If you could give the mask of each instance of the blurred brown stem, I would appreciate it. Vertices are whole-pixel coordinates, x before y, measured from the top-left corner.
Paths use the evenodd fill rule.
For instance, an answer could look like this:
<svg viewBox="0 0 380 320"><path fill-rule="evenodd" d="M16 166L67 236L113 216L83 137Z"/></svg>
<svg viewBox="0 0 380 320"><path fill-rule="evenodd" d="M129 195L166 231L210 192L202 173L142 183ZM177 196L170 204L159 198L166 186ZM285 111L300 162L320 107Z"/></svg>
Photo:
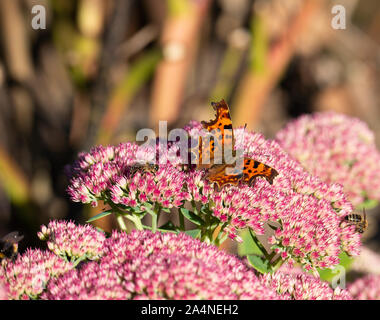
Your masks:
<svg viewBox="0 0 380 320"><path fill-rule="evenodd" d="M6 60L11 76L16 80L21 81L21 82L31 78L33 74L33 70L29 40L27 33L25 21L20 8L20 1L16 0L4 0L0 2L0 19Z"/></svg>
<svg viewBox="0 0 380 320"><path fill-rule="evenodd" d="M246 123L254 127L259 120L263 104L273 88L279 80L295 51L295 44L300 35L307 30L309 24L312 20L312 16L323 1L315 0L305 0L297 15L289 26L288 29L280 39L270 48L264 62L264 68L257 68L257 60L252 61L253 63L245 75L239 87L234 105L235 107L233 119L236 126L241 126Z"/></svg>
<svg viewBox="0 0 380 320"><path fill-rule="evenodd" d="M30 190L28 181L21 169L17 165L14 159L12 159L8 153L0 146L0 182L3 186L4 189L14 204L19 205L23 205L30 201L29 189Z"/></svg>
<svg viewBox="0 0 380 320"><path fill-rule="evenodd" d="M244 56L249 43L249 37L248 32L241 28L242 29L236 29L231 35L221 65L218 72L217 81L210 96L210 101L218 101L222 99L228 100L233 90L235 82L235 78Z"/></svg>
<svg viewBox="0 0 380 320"><path fill-rule="evenodd" d="M206 13L209 6L210 0L205 0L197 2L172 0L168 2L173 7L164 24L161 40L161 43L163 48L164 58L158 66L153 85L152 104L150 119L151 126L156 127L159 120L165 120L172 124L178 117L186 83L187 76L193 62L201 27ZM186 3L186 8L184 12L181 11L180 3Z"/></svg>
<svg viewBox="0 0 380 320"><path fill-rule="evenodd" d="M110 98L98 132L97 144L106 144L110 142L113 134L117 128L120 121L128 106L131 99L136 93L147 81L151 76L155 68L161 57L159 50L153 50L146 53L141 57L131 67L129 71L122 80L111 93Z"/></svg>

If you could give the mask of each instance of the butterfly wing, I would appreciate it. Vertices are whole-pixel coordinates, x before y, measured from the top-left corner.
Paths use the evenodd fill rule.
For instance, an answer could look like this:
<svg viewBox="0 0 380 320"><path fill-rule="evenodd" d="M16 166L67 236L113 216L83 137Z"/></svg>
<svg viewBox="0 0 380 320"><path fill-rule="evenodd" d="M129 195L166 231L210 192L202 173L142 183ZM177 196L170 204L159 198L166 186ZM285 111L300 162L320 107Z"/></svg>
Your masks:
<svg viewBox="0 0 380 320"><path fill-rule="evenodd" d="M199 161L198 168L209 168L215 164L220 164L231 163L230 159L225 159L225 154L233 156L234 154L234 140L231 117L228 105L223 99L219 102L211 104L216 112L215 119L208 121L209 122L203 121L201 122L204 129L206 129L210 134L206 137L200 137L199 148Z"/></svg>
<svg viewBox="0 0 380 320"><path fill-rule="evenodd" d="M255 179L260 176L265 178L270 184L273 184L273 180L278 174L278 172L274 169L258 161L254 160L250 158L244 158L244 162L243 177L242 182L252 186L253 184L254 186Z"/></svg>
<svg viewBox="0 0 380 320"><path fill-rule="evenodd" d="M209 169L209 170L206 176L206 178L211 184L215 183L217 185L217 189L219 190L225 185L237 185L242 178L243 174L240 170L240 174L237 170L235 173L230 172L230 170L235 170L231 167L226 166L228 165L216 165ZM227 175L227 170L229 171Z"/></svg>
<svg viewBox="0 0 380 320"><path fill-rule="evenodd" d="M242 162L236 160L235 142L231 118L229 108L225 100L211 104L216 111L216 115L215 119L208 121L202 121L203 128L211 133L211 139L207 139L200 137L199 142L199 163L197 166L198 169L205 168L209 169L206 178L210 183L216 183L219 189L227 184L236 185L241 181L246 184L253 185L256 178L260 176L265 178L272 185L273 179L279 174L276 170L258 161L248 158L244 158ZM206 159L211 159L207 164L202 162ZM217 156L221 158L221 162L216 162Z"/></svg>

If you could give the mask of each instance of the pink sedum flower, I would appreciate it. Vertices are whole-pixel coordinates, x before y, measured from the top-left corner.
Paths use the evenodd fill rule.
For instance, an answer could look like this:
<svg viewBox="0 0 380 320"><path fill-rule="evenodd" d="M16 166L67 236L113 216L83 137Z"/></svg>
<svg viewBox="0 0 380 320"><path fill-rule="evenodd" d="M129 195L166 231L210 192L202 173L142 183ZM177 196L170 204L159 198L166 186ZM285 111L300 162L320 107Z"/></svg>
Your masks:
<svg viewBox="0 0 380 320"><path fill-rule="evenodd" d="M365 273L374 274L380 275L380 255L376 252L364 246L361 251L360 256L356 257L353 262L351 266L351 270L361 273Z"/></svg>
<svg viewBox="0 0 380 320"><path fill-rule="evenodd" d="M185 177L185 173L169 163L160 166L154 174L147 170L135 170L134 166L141 165L141 160L146 159L148 163L153 156L155 158L154 149L139 147L135 144L129 143L124 143L114 147L110 146L106 148L99 146L91 150L90 153L81 153L79 159L75 162L73 166L66 168L71 176L70 184L68 191L72 200L76 202L89 203L96 207L98 200L107 200L124 208L135 208L140 207L144 210L144 204L148 202L157 204L165 208L177 207L182 205L185 200L189 199L189 195L183 188Z"/></svg>
<svg viewBox="0 0 380 320"><path fill-rule="evenodd" d="M285 265L272 274L269 273L261 276L260 279L263 284L275 290L278 294L282 295L288 299L295 300L351 300L352 298L347 290L343 290L338 287L335 290L331 288L329 284L305 272L298 268L293 268Z"/></svg>
<svg viewBox="0 0 380 320"><path fill-rule="evenodd" d="M69 260L74 261L78 259L82 260L85 259L95 260L101 257L102 253L102 247L105 240L105 235L101 232L98 231L89 225L79 226L70 221L68 222L60 220L54 220L49 222L48 226L41 226L41 231L37 233L41 240L46 240L49 249L57 255Z"/></svg>
<svg viewBox="0 0 380 320"><path fill-rule="evenodd" d="M131 143L127 143L105 148L100 146L93 149L88 153L82 153L72 168L69 192L73 200L96 205L98 200L103 200L129 212L140 212L152 208L183 208L187 202L202 205L201 216L209 215L222 227L222 231L235 241L241 241L239 231L249 227L257 234L263 234L265 224L271 221L281 225L270 239L270 243L284 261L297 261L309 269L329 268L339 263L339 254L342 250L353 256L358 255L360 250L360 235L354 231L354 227L341 224L342 218L352 212L352 206L339 184L330 184L309 173L283 150L277 142L264 139L262 135L245 131L240 128L234 130L237 149L243 149L246 156L262 162L274 168L279 173L272 185L260 176L253 185L224 186L221 191L216 191L205 178L205 171L192 168L185 170L175 161L170 161L178 151L178 142L170 143L167 152L163 152L156 173L145 170L132 170L140 158L151 159L149 148L143 148ZM202 135L199 123L193 122L185 128L193 136ZM158 145L154 153L164 146Z"/></svg>
<svg viewBox="0 0 380 320"><path fill-rule="evenodd" d="M8 285L6 281L6 279L3 274L3 270L0 268L0 300L8 300L9 291L8 289Z"/></svg>
<svg viewBox="0 0 380 320"><path fill-rule="evenodd" d="M38 298L39 296L45 289L47 284L52 277L56 277L72 269L73 265L70 263L65 261L60 257L49 251L42 251L38 249L33 250L29 249L24 254L20 255L13 261L8 260L3 261L2 268L3 278L7 282L9 299L23 299Z"/></svg>
<svg viewBox="0 0 380 320"><path fill-rule="evenodd" d="M267 288L260 283L253 270L249 268L238 258L184 234L163 233L153 233L149 231L134 231L128 235L124 233L114 232L110 238L105 241L104 254L99 263L89 262L79 270L72 270L59 278L52 280L42 298L47 299L277 299L281 298L272 290Z"/></svg>
<svg viewBox="0 0 380 320"><path fill-rule="evenodd" d="M365 123L355 118L332 112L304 115L293 121L277 134L277 141L287 152L296 159L312 174L319 177L328 183L338 183L342 185L351 202L356 206L368 199L380 200L380 154L376 147L374 135Z"/></svg>
<svg viewBox="0 0 380 320"><path fill-rule="evenodd" d="M351 294L356 300L380 300L380 275L368 275L360 278L348 286L348 290Z"/></svg>
<svg viewBox="0 0 380 320"><path fill-rule="evenodd" d="M238 230L249 227L257 234L264 234L264 224L269 221L278 222L282 224L270 240L272 245L283 260L300 262L305 268L312 270L316 268L329 268L339 263L339 254L342 250L353 256L360 254L360 234L354 232L354 227L348 227L341 223L344 216L352 212L352 205L347 199L341 186L337 184L329 184L310 174L300 166L298 162L294 160L274 141L265 140L261 134L245 132L236 128L235 133L237 144L236 148L244 148L246 156L262 162L276 169L279 174L271 185L263 179L258 178L253 187L245 185L233 186L226 186L219 192L215 192L205 180L203 171L195 171L189 177L189 190L194 200L205 198L212 203L210 207L214 216L224 222L230 222L225 231L230 232L230 237L240 240L237 234Z"/></svg>

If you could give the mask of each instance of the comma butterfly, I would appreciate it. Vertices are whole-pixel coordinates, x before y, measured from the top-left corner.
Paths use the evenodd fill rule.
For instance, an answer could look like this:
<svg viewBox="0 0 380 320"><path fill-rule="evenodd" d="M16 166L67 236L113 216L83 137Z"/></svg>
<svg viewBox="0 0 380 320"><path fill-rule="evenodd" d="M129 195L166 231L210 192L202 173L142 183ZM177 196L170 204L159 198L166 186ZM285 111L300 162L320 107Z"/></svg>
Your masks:
<svg viewBox="0 0 380 320"><path fill-rule="evenodd" d="M209 170L205 178L211 183L215 183L219 189L225 185L229 184L236 185L240 182L250 185L253 185L257 177L264 177L272 185L273 179L278 175L277 171L265 164L250 158L237 155L235 148L235 141L231 119L228 105L223 99L219 102L211 104L216 112L216 118L208 122L202 120L202 127L211 133L210 137L199 137L199 145L197 146L198 160L197 169L205 168ZM203 160L209 160L208 163L203 163Z"/></svg>

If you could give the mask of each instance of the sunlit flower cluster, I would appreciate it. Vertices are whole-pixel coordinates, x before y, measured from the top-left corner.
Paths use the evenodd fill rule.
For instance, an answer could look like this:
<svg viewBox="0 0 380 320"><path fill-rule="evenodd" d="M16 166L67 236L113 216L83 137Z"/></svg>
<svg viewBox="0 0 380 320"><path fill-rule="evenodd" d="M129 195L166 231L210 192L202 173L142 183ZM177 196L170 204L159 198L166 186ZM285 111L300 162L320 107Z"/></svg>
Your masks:
<svg viewBox="0 0 380 320"><path fill-rule="evenodd" d="M357 280L348 286L348 290L351 294L356 300L380 300L380 275L368 275Z"/></svg>
<svg viewBox="0 0 380 320"><path fill-rule="evenodd" d="M45 288L50 279L58 276L72 269L73 265L69 262L67 262L60 257L49 251L42 251L38 249L29 249L24 254L20 255L13 261L8 260L2 262L2 269L3 276L7 284L8 290L7 294L9 299L23 299L38 298Z"/></svg>
<svg viewBox="0 0 380 320"><path fill-rule="evenodd" d="M204 211L196 212L202 220L207 214L218 220L223 232L233 239L241 240L238 234L239 230L249 227L257 234L263 234L265 222L272 221L282 224L270 241L283 260L300 262L308 269L331 267L339 263L339 253L343 250L352 255L358 255L360 246L360 235L354 232L354 226L340 225L343 217L352 212L352 207L339 184L329 184L310 174L294 160L274 141L266 140L261 134L246 132L241 128L234 130L236 141L236 149L244 149L244 155L264 163L272 167L279 173L272 185L262 178L258 178L253 186L243 185L222 187L221 191L216 191L205 178L205 171L192 168L186 170L175 161L171 162L178 150L178 143L171 143L168 150L162 150L163 146L158 144L155 148L140 147L127 142L114 147L96 147L88 153L82 153L70 171L71 179L68 190L73 200L96 205L98 200L104 200L122 213L167 208L183 208L186 202L191 202L195 213L195 203L202 203ZM154 171L146 167L139 167L141 158L150 159L157 158L157 150L160 150L161 158L160 163ZM184 128L193 136L201 135L201 126L196 121Z"/></svg>
<svg viewBox="0 0 380 320"><path fill-rule="evenodd" d="M244 148L245 155L274 167L279 173L271 186L263 179L257 179L253 187L245 185L224 187L220 192L211 191L207 182L202 179L204 172L194 172L190 179L196 183L191 184L191 194L199 199L203 197L211 198L213 215L223 222L230 222L226 229L234 239L238 230L249 226L257 234L264 234L264 223L271 221L280 222L281 226L269 240L283 260L294 261L302 263L306 269L323 268L330 267L339 263L339 254L342 249L352 255L358 255L360 251L360 235L354 232L354 226L344 227L341 223L344 216L352 212L352 206L346 198L341 186L337 184L328 184L309 174L294 160L289 157L276 142L265 140L260 134L245 132L241 129L235 129L237 148ZM195 125L191 130L194 135L199 128Z"/></svg>
<svg viewBox="0 0 380 320"><path fill-rule="evenodd" d="M5 278L3 274L3 269L0 268L0 300L7 300L8 298L8 285Z"/></svg>
<svg viewBox="0 0 380 320"><path fill-rule="evenodd" d="M100 239L96 248L98 255L97 261L85 260L78 266L61 258L62 252L53 248L53 252L38 249L28 250L13 260L4 258L0 270L0 298L5 299L172 299L246 299L250 300L261 299L271 300L340 299L379 299L379 276L367 276L349 285L348 290L332 289L329 284L286 263L276 272L258 276L253 268L238 257L225 252L214 246L193 238L183 233L166 233L134 230L130 234L114 231L109 238ZM69 226L66 235L65 253L74 251L68 246L77 247L76 242L81 241L76 235L82 231L95 235L96 229L88 225L82 226L63 221L59 221L40 228L50 237L61 228Z"/></svg>
<svg viewBox="0 0 380 320"><path fill-rule="evenodd" d="M99 258L102 254L103 241L105 241L105 237L104 233L97 231L89 225L79 226L70 221L69 222L56 220L51 220L47 226L42 226L38 235L41 240L46 240L49 249L57 255L73 262L78 259L82 260L87 259L94 260Z"/></svg>
<svg viewBox="0 0 380 320"><path fill-rule="evenodd" d="M350 200L355 206L362 203L367 199L380 200L380 154L376 147L374 135L365 123L356 118L331 112L326 112L302 116L290 123L281 131L276 136L279 143L287 152L296 159L312 174L329 183L341 183Z"/></svg>
<svg viewBox="0 0 380 320"><path fill-rule="evenodd" d="M284 266L274 273L269 273L260 277L260 279L266 286L275 290L279 294L289 299L296 300L351 300L352 298L348 291L341 289L338 286L335 290L331 288L329 284L311 275L304 272L300 269Z"/></svg>
<svg viewBox="0 0 380 320"><path fill-rule="evenodd" d="M351 266L351 270L361 273L377 274L380 275L380 255L374 251L365 246L363 246L360 253L360 256L356 257L353 262Z"/></svg>
<svg viewBox="0 0 380 320"><path fill-rule="evenodd" d="M281 299L273 290L267 288L260 283L253 270L248 268L243 262L236 257L219 250L215 247L196 240L184 234L163 233L153 233L149 231L134 231L128 235L124 233L114 232L110 238L106 240L104 247L104 255L99 262L89 262L80 268L68 272L60 278L54 279L50 282L42 298L47 299Z"/></svg>

